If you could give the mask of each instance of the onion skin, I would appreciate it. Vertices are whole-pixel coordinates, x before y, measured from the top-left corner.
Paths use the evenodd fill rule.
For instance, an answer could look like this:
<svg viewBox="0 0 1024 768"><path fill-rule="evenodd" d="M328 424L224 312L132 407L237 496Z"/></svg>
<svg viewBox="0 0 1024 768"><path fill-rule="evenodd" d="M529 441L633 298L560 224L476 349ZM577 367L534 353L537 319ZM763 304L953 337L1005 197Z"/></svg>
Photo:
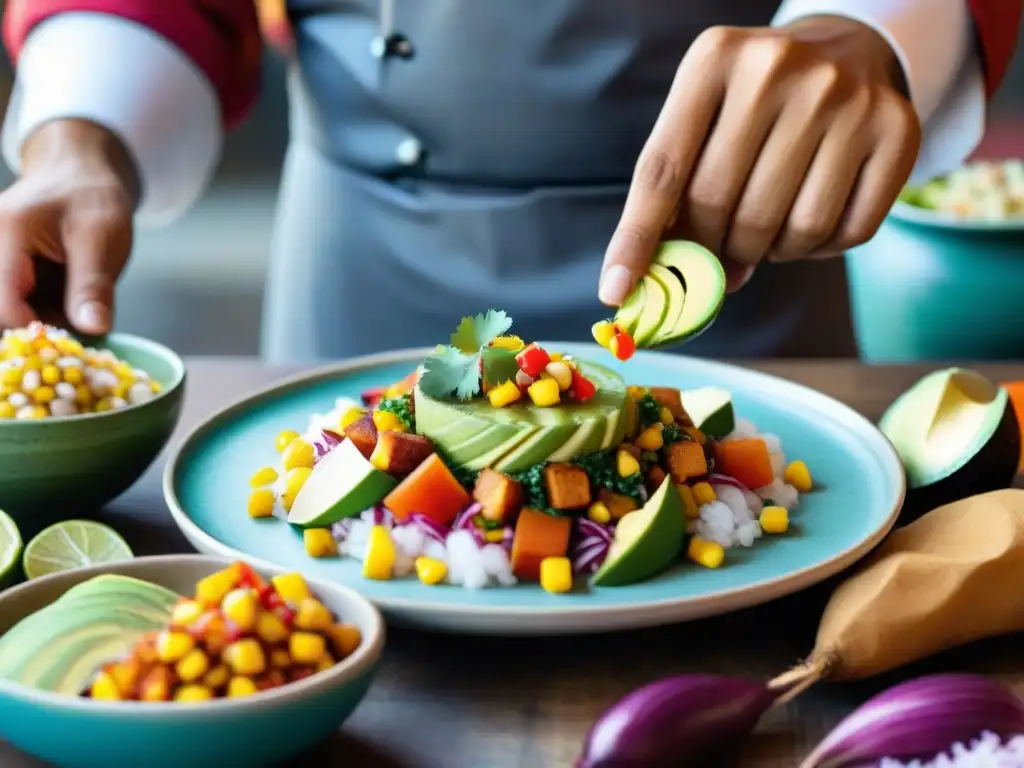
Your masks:
<svg viewBox="0 0 1024 768"><path fill-rule="evenodd" d="M884 757L906 762L916 759L928 761L945 752L956 742L968 743L987 731L1004 739L1024 733L1024 701L1007 688L983 676L950 674L923 677L894 687L870 699L840 723L802 764L799 768L864 768L877 765Z"/></svg>
<svg viewBox="0 0 1024 768"><path fill-rule="evenodd" d="M576 763L576 768L655 768L662 766L698 765L734 749L739 741L751 733L764 713L782 692L770 689L763 683L737 678L706 675L682 675L661 680L630 693L606 711L592 727L585 740L583 754Z"/></svg>

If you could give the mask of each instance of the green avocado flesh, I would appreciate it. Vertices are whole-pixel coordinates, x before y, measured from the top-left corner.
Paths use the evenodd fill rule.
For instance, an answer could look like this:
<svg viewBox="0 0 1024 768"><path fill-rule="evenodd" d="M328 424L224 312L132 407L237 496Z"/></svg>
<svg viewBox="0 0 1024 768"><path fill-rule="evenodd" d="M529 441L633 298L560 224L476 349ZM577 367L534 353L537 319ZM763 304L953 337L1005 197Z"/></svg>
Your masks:
<svg viewBox="0 0 1024 768"><path fill-rule="evenodd" d="M622 442L626 421L623 416L629 397L624 381L617 373L594 363L577 362L581 372L595 384L598 392L588 402L575 404L568 402L547 408L534 407L527 401L503 408L494 408L486 398L463 401L428 397L418 387L414 394L417 433L430 438L455 464L474 470L490 467L506 472L515 472L549 461L568 461L577 456L612 447Z"/></svg>
<svg viewBox="0 0 1024 768"><path fill-rule="evenodd" d="M381 501L395 487L396 482L390 475L375 468L359 451L351 440L343 440L318 462L295 498L288 516L288 523L301 527L323 527L358 514Z"/></svg>
<svg viewBox="0 0 1024 768"><path fill-rule="evenodd" d="M1006 390L973 371L952 368L934 372L921 379L896 400L883 415L879 427L897 450L905 469L909 488L914 489L932 485L970 469L973 480L980 481L980 487L964 487L967 495L1009 485L1016 471L1020 447L1020 434L1017 420Z"/></svg>
<svg viewBox="0 0 1024 768"><path fill-rule="evenodd" d="M725 294L725 274L720 262L712 253L696 243L685 241L670 241L661 244L648 272L630 295L616 314L615 321L629 330L639 347L653 347L674 343L697 335L712 323L720 311Z"/></svg>
<svg viewBox="0 0 1024 768"><path fill-rule="evenodd" d="M685 536L685 514L679 493L670 478L666 478L644 506L623 516L617 524L613 541L606 559L591 581L594 586L623 586L640 582L653 577L670 567L678 556Z"/></svg>
<svg viewBox="0 0 1024 768"><path fill-rule="evenodd" d="M726 390L713 387L705 387L681 392L681 400L683 408L696 427L713 440L719 440L732 432L735 428L735 419L730 393Z"/></svg>
<svg viewBox="0 0 1024 768"><path fill-rule="evenodd" d="M143 635L163 628L169 623L174 604L180 596L160 586L123 576L105 575L89 580L68 591L57 601L22 620L0 638L0 677L37 689L55 693L78 696L87 688L98 669L108 662L124 658Z"/></svg>

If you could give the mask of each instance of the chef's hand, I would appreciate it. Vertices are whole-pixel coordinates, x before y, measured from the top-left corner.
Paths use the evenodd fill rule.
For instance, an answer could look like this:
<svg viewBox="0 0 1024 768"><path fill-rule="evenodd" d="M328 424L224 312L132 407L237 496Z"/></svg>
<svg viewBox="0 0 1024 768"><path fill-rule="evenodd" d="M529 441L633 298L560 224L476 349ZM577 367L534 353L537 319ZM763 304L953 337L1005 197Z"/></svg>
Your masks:
<svg viewBox="0 0 1024 768"><path fill-rule="evenodd" d="M723 259L731 291L745 283L760 260L785 261L836 254L871 239L909 176L920 145L920 124L905 94L904 74L894 53L882 36L865 25L839 17L819 16L779 28L713 28L700 35L683 59L665 104L638 161L624 211L605 256L599 294L603 303L617 307L645 272L660 240L676 237L697 241Z"/></svg>
<svg viewBox="0 0 1024 768"><path fill-rule="evenodd" d="M94 124L80 120L56 120L37 129L23 145L21 177L0 195L0 328L21 326L35 319L60 323L65 317L79 332L96 335L111 330L115 282L128 261L132 243L132 216L140 192L136 172L127 150L113 134ZM64 286L55 291L49 282Z"/></svg>

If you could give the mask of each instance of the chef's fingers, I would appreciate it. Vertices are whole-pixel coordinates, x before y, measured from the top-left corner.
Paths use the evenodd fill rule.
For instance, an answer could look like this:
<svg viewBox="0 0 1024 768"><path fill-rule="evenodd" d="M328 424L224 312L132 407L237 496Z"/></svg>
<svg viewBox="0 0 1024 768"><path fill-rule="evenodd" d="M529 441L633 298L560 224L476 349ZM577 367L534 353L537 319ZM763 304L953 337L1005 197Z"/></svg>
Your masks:
<svg viewBox="0 0 1024 768"><path fill-rule="evenodd" d="M710 30L693 44L681 63L664 106L637 162L622 216L605 253L599 289L599 299L608 306L619 306L646 270L666 228L676 215L680 199L689 181L692 169L721 103L725 79L722 50L726 42L717 30Z"/></svg>
<svg viewBox="0 0 1024 768"><path fill-rule="evenodd" d="M726 288L727 292L732 293L737 291L745 285L753 277L756 267L752 265L740 263L724 256L721 260L726 276Z"/></svg>
<svg viewBox="0 0 1024 768"><path fill-rule="evenodd" d="M34 273L30 243L25 231L25 220L19 215L0 210L0 328L22 327L37 318L26 299L34 287Z"/></svg>
<svg viewBox="0 0 1024 768"><path fill-rule="evenodd" d="M115 284L128 259L132 243L131 211L128 206L108 202L103 204L69 212L64 224L64 239L67 275L65 299L65 311L70 321L82 333L96 335L107 333L112 329Z"/></svg>

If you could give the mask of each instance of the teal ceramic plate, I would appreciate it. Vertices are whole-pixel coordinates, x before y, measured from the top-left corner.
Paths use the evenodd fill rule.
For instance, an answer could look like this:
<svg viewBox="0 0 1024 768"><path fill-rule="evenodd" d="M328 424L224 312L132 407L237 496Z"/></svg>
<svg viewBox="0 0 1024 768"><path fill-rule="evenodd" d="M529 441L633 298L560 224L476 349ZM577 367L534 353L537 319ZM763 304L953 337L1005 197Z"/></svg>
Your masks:
<svg viewBox="0 0 1024 768"><path fill-rule="evenodd" d="M685 563L647 583L561 595L547 594L537 584L472 591L450 586L425 586L413 578L384 582L363 580L359 561L347 559L312 559L305 554L300 534L278 519L252 520L247 516L248 479L259 466L278 464L273 437L284 428L305 429L310 413L330 410L337 397L356 397L368 387L391 383L406 375L429 350L416 350L356 359L286 381L235 404L198 427L171 458L164 479L165 495L176 523L200 552L296 569L355 588L378 605L395 622L448 631L494 634L559 634L631 629L699 618L765 602L812 585L842 570L870 551L891 529L903 502L905 483L902 467L891 445L869 422L849 408L813 390L771 376L715 362L652 352L640 352L627 364L617 366L629 383L690 388L712 384L732 391L738 416L753 421L760 431L779 435L788 458L805 458L822 490L804 495L787 536L762 538L751 550L731 550L723 567L712 571ZM609 364L607 353L594 345L556 343L550 346Z"/></svg>

